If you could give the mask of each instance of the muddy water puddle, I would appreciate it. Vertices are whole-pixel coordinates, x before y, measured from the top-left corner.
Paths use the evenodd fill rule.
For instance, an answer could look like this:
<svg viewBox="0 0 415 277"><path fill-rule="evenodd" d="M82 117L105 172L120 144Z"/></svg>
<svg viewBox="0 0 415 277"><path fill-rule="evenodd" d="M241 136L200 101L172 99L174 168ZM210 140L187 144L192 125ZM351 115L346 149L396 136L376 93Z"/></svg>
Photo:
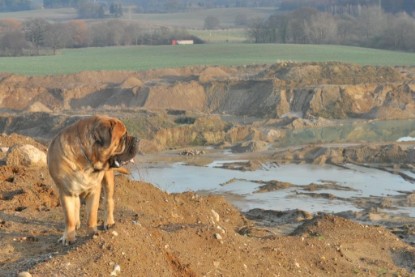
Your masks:
<svg viewBox="0 0 415 277"><path fill-rule="evenodd" d="M196 166L178 162L174 163L146 163L140 165L140 170L133 172L133 178L149 182L170 193L189 191L204 193L214 193L223 195L241 210L245 211L256 208L275 210L281 211L298 209L313 213L320 212L335 213L349 211L359 211L366 208L363 203L393 203L379 206L387 213L415 217L415 208L405 204L404 197L415 190L415 184L397 175L385 171L352 165L348 165L344 168L331 165L322 166L303 164L289 164L285 165L263 164L260 169L252 171L243 171L220 168L225 164L237 162L235 161L216 161L204 166Z"/></svg>

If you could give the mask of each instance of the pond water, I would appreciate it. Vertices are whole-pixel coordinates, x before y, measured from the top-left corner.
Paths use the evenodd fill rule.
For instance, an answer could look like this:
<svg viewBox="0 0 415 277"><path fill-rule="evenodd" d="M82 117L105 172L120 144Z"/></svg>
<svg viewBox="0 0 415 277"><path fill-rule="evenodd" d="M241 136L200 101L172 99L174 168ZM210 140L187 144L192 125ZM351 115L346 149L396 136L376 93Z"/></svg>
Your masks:
<svg viewBox="0 0 415 277"><path fill-rule="evenodd" d="M329 165L322 166L302 164L290 164L277 166L270 164L265 164L261 169L253 171L243 171L219 168L221 164L234 161L217 161L205 166L195 166L182 163L148 163L140 165L140 170L133 172L133 178L151 183L170 193L189 191L221 194L228 198L235 206L244 211L255 208L278 210L300 209L310 212L338 212L360 210L350 200L354 199L372 197L386 197L399 195L403 192L410 192L415 190L415 184L405 180L401 177L384 171L351 165L345 168ZM270 181L275 180L292 183L294 186L284 189L268 192L259 193L255 192L261 184L254 181ZM319 194L327 193L336 196L331 198L319 197L311 197L303 187L312 183L323 184L327 182L337 184L332 188L314 191ZM399 207L393 213L404 213L415 218L415 208Z"/></svg>

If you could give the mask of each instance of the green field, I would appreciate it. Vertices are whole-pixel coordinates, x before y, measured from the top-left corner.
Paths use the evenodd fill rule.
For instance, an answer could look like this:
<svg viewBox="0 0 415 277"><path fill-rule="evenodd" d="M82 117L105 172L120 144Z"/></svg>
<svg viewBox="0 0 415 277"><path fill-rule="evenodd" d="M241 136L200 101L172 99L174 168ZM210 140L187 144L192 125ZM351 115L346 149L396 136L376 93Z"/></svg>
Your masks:
<svg viewBox="0 0 415 277"><path fill-rule="evenodd" d="M267 8L225 8L203 9L194 9L182 12L160 13L135 13L135 6L124 6L124 12L123 16L117 19L124 20L140 22L143 26L164 26L191 29L204 29L204 21L207 16L214 16L219 19L221 28L226 29L235 27L234 25L236 16L243 15L249 19L262 18L266 18L275 12L275 8L271 7ZM62 8L58 9L41 9L26 11L0 13L0 20L2 19L11 18L21 20L25 20L33 18L44 18L53 21L65 21L77 19L77 11L73 8ZM97 21L90 19L86 21ZM100 20L107 20L105 19L97 19Z"/></svg>
<svg viewBox="0 0 415 277"><path fill-rule="evenodd" d="M415 53L409 53L371 49L355 47L324 45L303 45L269 44L216 43L212 44L173 46L151 46L66 49L54 56L12 57L6 57L0 58L0 72L14 73L28 75L43 75L64 74L90 70L118 70L139 71L158 68L181 67L191 65L235 65L270 64L282 61L303 62L313 62L336 61L366 65L415 65Z"/></svg>
<svg viewBox="0 0 415 277"><path fill-rule="evenodd" d="M9 18L20 20L26 20L34 18L42 18L47 19L53 21L63 21L76 19L77 15L77 11L72 8L62 8L58 9L40 9L23 11L11 12L0 12L0 19L11 19Z"/></svg>

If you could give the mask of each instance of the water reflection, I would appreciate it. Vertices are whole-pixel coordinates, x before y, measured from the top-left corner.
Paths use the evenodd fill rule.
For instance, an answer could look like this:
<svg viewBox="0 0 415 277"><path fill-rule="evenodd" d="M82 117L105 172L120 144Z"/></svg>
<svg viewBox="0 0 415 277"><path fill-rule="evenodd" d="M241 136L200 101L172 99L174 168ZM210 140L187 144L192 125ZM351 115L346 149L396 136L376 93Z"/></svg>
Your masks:
<svg viewBox="0 0 415 277"><path fill-rule="evenodd" d="M300 209L311 212L338 212L352 210L360 210L349 199L355 198L382 197L398 195L402 192L409 192L414 190L414 185L397 175L382 171L348 164L349 169L328 165L320 166L303 164L299 165L289 164L276 167L267 167L254 171L242 171L217 168L221 162L217 161L207 166L203 167L187 165L180 163L159 165L149 164L142 165L145 174L138 175L137 171L133 173L133 178L152 183L164 190L171 193L187 191L204 191L222 194L229 197L230 201L240 209L247 210L254 208L281 210ZM342 187L350 188L349 190L330 188L320 190L317 192L333 195L331 198L309 197L303 187L312 183L320 183L332 182ZM271 181L274 180L292 183L291 187L274 191L261 193L254 193L260 185L257 181ZM410 214L415 215L415 209L409 209Z"/></svg>

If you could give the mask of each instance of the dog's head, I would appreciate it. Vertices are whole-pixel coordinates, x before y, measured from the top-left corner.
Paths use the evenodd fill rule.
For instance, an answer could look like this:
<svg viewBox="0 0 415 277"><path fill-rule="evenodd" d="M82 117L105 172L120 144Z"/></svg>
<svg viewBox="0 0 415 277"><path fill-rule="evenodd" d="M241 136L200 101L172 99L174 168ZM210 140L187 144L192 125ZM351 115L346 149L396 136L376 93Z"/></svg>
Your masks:
<svg viewBox="0 0 415 277"><path fill-rule="evenodd" d="M91 126L92 130L90 131L92 144L91 162L93 163L95 169L100 170L108 166L111 167L118 167L134 158L137 153L137 138L128 135L126 127L119 119L101 116L96 116L92 118Z"/></svg>

